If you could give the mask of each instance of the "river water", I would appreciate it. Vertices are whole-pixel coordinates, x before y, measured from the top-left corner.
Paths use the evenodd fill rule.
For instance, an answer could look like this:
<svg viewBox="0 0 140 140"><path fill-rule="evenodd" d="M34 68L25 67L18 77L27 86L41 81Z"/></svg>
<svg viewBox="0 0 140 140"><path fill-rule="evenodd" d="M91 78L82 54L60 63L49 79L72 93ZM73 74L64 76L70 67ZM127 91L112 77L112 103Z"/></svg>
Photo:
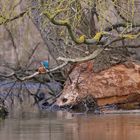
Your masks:
<svg viewBox="0 0 140 140"><path fill-rule="evenodd" d="M125 114L102 114L98 115L92 114L73 113L58 111L54 112L48 111L42 112L38 107L38 105L34 104L34 98L28 94L26 90L25 85L20 86L20 82L13 87L11 93L10 91L11 84L2 85L0 88L0 97L6 98L4 97L7 96L6 100L7 105L9 110L11 109L10 114L4 120L0 120L0 140L140 140L140 111L133 112L131 111ZM27 87L32 94L36 94L40 86L36 83L32 84L33 83L27 83ZM40 91L46 93L46 86L42 85ZM24 100L22 101L18 99ZM59 85L58 88L59 90Z"/></svg>
<svg viewBox="0 0 140 140"><path fill-rule="evenodd" d="M90 115L84 114L74 114L63 112L44 112L42 113L23 113L18 116L11 116L7 118L4 120L0 121L0 140L140 140L140 114L123 114L119 115L119 114L98 115L88 114Z"/></svg>

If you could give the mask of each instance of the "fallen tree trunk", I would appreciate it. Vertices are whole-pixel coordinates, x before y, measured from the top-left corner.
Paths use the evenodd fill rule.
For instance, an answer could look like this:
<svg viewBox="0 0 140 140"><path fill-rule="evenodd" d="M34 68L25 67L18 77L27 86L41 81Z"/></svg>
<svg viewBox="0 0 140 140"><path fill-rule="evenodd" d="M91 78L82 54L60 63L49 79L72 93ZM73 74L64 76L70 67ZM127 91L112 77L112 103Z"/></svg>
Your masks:
<svg viewBox="0 0 140 140"><path fill-rule="evenodd" d="M128 107L128 106L133 107L135 107L131 109L140 108L140 65L134 62L128 62L124 64L119 64L114 66L110 68L97 73L93 72L94 65L92 61L89 61L89 62L77 64L76 66L70 74L69 77L66 82L65 85L62 95L58 98L56 104L60 107L65 107L67 106L72 108L73 106L77 105L82 102L87 108L90 105L97 105L98 107L115 104L119 108ZM126 107L124 104L128 104L129 105ZM85 99L87 100L88 98L88 103Z"/></svg>

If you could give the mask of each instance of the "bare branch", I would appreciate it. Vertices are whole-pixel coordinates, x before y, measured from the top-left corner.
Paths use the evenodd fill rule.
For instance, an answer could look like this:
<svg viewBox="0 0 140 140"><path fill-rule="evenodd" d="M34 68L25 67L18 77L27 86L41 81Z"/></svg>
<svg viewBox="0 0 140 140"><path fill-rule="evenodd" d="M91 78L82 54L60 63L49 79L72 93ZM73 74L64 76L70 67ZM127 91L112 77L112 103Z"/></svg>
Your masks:
<svg viewBox="0 0 140 140"><path fill-rule="evenodd" d="M54 25L65 26L68 30L69 34L74 42L77 44L84 44L82 43L89 44L97 44L98 43L97 40L93 39L95 38L91 39L86 39L86 37L84 35L79 38L75 38L77 37L75 36L73 30L72 32L72 28L69 22L70 21L64 20L56 20L55 18L60 12L60 10L57 11L59 12L57 12L53 15L52 15L47 11L43 12L43 13Z"/></svg>
<svg viewBox="0 0 140 140"><path fill-rule="evenodd" d="M62 68L68 64L68 62L64 62L64 63L54 68L49 70L49 72L52 72Z"/></svg>
<svg viewBox="0 0 140 140"><path fill-rule="evenodd" d="M30 62L26 64L25 69L27 69L31 64L31 60L38 47L40 44L40 42L38 42L35 46L30 54L30 55L28 59L28 62Z"/></svg>
<svg viewBox="0 0 140 140"><path fill-rule="evenodd" d="M64 63L52 69L48 70L46 70L46 73L55 71L62 68L68 64L68 62L64 62ZM36 72L31 75L25 77L19 78L18 79L22 81L30 79L40 74L39 72Z"/></svg>
<svg viewBox="0 0 140 140"><path fill-rule="evenodd" d="M14 71L13 73L12 73L8 75L4 75L0 74L1 77L9 78L10 77L15 76L16 79L20 81L24 81L32 78L40 74L39 72L36 72L31 75L23 77L22 78L17 76ZM46 70L46 73L55 71L62 68L68 64L68 62L64 62L64 63L52 69L48 70Z"/></svg>
<svg viewBox="0 0 140 140"><path fill-rule="evenodd" d="M81 62L91 60L93 59L101 53L104 49L104 46L103 48L99 48L97 49L91 54L85 57L76 58L74 59L70 58L58 57L57 60L61 60L67 62L73 62L73 63L77 62Z"/></svg>
<svg viewBox="0 0 140 140"><path fill-rule="evenodd" d="M4 20L4 21L0 23L0 25L2 25L15 20L24 16L27 12L28 11L24 11L19 14L13 17L14 18L6 19L6 18L2 16ZM0 16L1 16L1 15L0 14Z"/></svg>
<svg viewBox="0 0 140 140"><path fill-rule="evenodd" d="M22 3L22 0L20 0L13 6L13 10Z"/></svg>
<svg viewBox="0 0 140 140"><path fill-rule="evenodd" d="M34 77L40 74L39 72L36 72L31 75L21 78L18 78L22 81L33 78Z"/></svg>
<svg viewBox="0 0 140 140"><path fill-rule="evenodd" d="M123 47L134 48L140 48L140 44L138 45L129 45Z"/></svg>
<svg viewBox="0 0 140 140"><path fill-rule="evenodd" d="M4 99L5 101L7 98L10 94L15 85L16 85L17 81L15 81L10 88L7 94Z"/></svg>
<svg viewBox="0 0 140 140"><path fill-rule="evenodd" d="M18 68L20 65L20 64L18 56L17 47L15 42L14 39L13 35L10 29L5 25L6 26L4 26L9 35L11 42L15 52L16 60L17 62L16 63Z"/></svg>
<svg viewBox="0 0 140 140"><path fill-rule="evenodd" d="M16 73L13 72L8 75L6 75L0 74L0 77L8 78L14 75Z"/></svg>
<svg viewBox="0 0 140 140"><path fill-rule="evenodd" d="M58 14L64 10L62 9L63 10L58 10L58 13L56 10L55 14L52 14L52 15L47 11L43 12L44 15L55 25L61 26L65 26L68 30L69 34L74 42L77 44L85 44L89 45L90 44L94 45L98 43L101 43L101 37L105 35L107 36L118 37L128 39L135 39L140 36L140 32L135 35L136 34L116 34L108 32L105 31L96 33L96 34L93 38L89 39L88 37L88 39L84 36L86 35L83 35L78 38L75 36L73 31L71 25L68 20L57 20L55 19ZM125 27L126 25L122 23L114 25L114 29L115 28L120 27L118 26L123 26ZM108 28L105 29L110 31L113 28L113 27L111 28L112 27L108 27ZM137 25L134 26L133 24L134 27L138 27L140 26L139 24ZM106 41L105 39L103 42Z"/></svg>
<svg viewBox="0 0 140 140"><path fill-rule="evenodd" d="M110 28L110 26L105 28L105 31L110 31L114 29L116 29L122 27L126 28L128 26L127 23L115 23L117 24L113 24ZM140 27L140 24L134 24L130 27L133 28Z"/></svg>

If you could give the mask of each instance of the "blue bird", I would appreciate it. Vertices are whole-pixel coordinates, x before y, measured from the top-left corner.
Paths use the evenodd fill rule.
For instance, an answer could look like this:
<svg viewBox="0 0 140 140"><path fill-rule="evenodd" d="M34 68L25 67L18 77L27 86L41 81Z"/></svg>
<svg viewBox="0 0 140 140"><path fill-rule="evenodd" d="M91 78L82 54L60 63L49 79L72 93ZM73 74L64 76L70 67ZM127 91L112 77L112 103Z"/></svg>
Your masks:
<svg viewBox="0 0 140 140"><path fill-rule="evenodd" d="M45 60L40 63L46 68L44 69L47 69L49 68L49 64L48 60Z"/></svg>

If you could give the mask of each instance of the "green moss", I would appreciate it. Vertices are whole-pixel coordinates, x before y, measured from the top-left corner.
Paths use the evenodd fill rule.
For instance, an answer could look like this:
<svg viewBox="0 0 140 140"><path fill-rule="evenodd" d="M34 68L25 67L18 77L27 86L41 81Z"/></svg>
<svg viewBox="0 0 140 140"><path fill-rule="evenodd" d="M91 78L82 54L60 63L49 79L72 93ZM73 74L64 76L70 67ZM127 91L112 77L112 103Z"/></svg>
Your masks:
<svg viewBox="0 0 140 140"><path fill-rule="evenodd" d="M102 36L109 33L105 32L97 32L95 36L92 38L95 40L98 42L99 42Z"/></svg>
<svg viewBox="0 0 140 140"><path fill-rule="evenodd" d="M83 43L85 40L85 35L83 35L78 38L80 39L77 39L78 44L79 43Z"/></svg>
<svg viewBox="0 0 140 140"><path fill-rule="evenodd" d="M121 36L124 38L130 39L134 39L138 36L130 34L126 34Z"/></svg>

